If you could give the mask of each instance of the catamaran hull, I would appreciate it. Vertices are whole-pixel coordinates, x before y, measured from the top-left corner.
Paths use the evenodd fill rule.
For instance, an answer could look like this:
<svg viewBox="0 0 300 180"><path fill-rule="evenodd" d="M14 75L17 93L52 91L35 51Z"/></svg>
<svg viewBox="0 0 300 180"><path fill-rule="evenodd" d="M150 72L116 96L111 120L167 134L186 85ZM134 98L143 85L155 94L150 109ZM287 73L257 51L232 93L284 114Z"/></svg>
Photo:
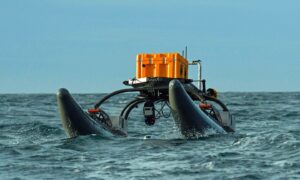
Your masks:
<svg viewBox="0 0 300 180"><path fill-rule="evenodd" d="M181 132L184 136L189 137L198 136L200 132L200 134L205 134L207 130L211 129L218 133L226 133L222 126L212 119L197 106L186 91L181 83L177 80L172 80L169 84L168 92L171 111L176 124L179 128ZM108 125L97 120L92 118L88 113L83 111L82 109L76 102L68 91L68 90L61 88L57 93L58 108L60 113L63 126L66 132L69 137L75 137L79 135L84 135L95 134L103 136L108 136L112 135L125 136L127 135L126 131L122 131L121 129L115 129Z"/></svg>
<svg viewBox="0 0 300 180"><path fill-rule="evenodd" d="M206 130L212 129L218 133L226 133L226 131L199 108L190 97L182 85L178 80L172 80L169 84L169 101L173 117L182 134L187 137L192 137L199 134L205 134Z"/></svg>
<svg viewBox="0 0 300 180"><path fill-rule="evenodd" d="M92 118L85 112L82 109L76 102L68 91L68 90L62 88L58 90L57 94L58 108L60 113L63 126L65 130L65 131L69 137L75 137L79 135L84 135L95 134L104 136L115 135L124 135L126 134L120 131L117 132L103 123L100 122Z"/></svg>

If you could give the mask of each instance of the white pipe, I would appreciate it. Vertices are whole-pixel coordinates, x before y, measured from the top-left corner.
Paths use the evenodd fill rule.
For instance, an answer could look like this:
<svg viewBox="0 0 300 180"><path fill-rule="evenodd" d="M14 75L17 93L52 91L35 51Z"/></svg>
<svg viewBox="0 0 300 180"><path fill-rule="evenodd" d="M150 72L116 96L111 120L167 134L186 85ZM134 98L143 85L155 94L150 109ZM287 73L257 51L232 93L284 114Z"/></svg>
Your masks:
<svg viewBox="0 0 300 180"><path fill-rule="evenodd" d="M201 88L202 74L202 67L201 60L193 60L195 61L191 61L193 62L189 64L192 65L197 65L198 67L198 81L197 79L198 83L198 87L200 91L202 87Z"/></svg>

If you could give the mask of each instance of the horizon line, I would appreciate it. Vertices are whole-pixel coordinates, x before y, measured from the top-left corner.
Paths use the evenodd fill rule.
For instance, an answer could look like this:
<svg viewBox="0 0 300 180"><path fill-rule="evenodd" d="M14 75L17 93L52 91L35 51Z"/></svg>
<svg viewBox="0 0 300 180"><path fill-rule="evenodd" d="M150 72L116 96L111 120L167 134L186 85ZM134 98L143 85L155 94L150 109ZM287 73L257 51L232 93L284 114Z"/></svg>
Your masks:
<svg viewBox="0 0 300 180"><path fill-rule="evenodd" d="M257 90L253 90L255 91L219 91L219 93L300 93L300 91L299 90L295 90L279 91ZM13 93L7 92L0 92L0 95L9 95L26 94L30 95L51 94L56 94L56 92L11 92ZM108 94L115 91L110 91L112 92L73 92L70 94ZM136 92L132 92L131 93L135 93ZM130 93L130 92L128 92L126 93Z"/></svg>

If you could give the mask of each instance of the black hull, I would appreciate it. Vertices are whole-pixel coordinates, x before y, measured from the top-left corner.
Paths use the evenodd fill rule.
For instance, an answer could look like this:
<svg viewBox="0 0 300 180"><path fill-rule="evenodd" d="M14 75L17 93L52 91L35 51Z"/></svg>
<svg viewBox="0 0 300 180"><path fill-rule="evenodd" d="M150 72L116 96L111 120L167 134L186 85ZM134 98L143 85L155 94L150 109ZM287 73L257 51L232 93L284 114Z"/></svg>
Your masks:
<svg viewBox="0 0 300 180"><path fill-rule="evenodd" d="M173 80L169 82L169 87L166 89L167 95L163 100L169 102L172 115L176 124L179 128L183 136L188 137L192 137L200 135L205 135L207 131L213 130L213 132L224 134L228 132L234 132L232 131L226 130L226 126L216 119L208 115L195 104L191 95L193 91L198 92L194 90L191 90L192 86L183 85L179 80ZM57 96L58 106L60 113L63 126L66 132L69 137L75 137L79 135L84 135L95 134L103 136L109 136L113 135L122 136L127 136L127 125L120 125L120 127L113 127L109 117L107 116L103 119L99 119L95 114L91 114L83 111L81 107L76 102L68 91L68 90L62 88L58 91ZM142 99L138 98L131 102L130 102L122 112L120 118L126 123L129 114L133 107L140 103L146 102L146 98ZM108 96L103 98L100 102L102 102L112 96ZM225 108L224 111L228 112L227 108L222 104ZM105 112L101 111L102 113L106 114ZM116 92L111 94L117 94Z"/></svg>
<svg viewBox="0 0 300 180"><path fill-rule="evenodd" d="M212 129L218 133L226 133L226 131L217 123L213 120L207 115L198 107L187 93L181 83L177 80L172 80L169 85L169 100L172 114L175 121L181 132L184 136L189 137L194 136L199 134L204 134L208 129Z"/></svg>
<svg viewBox="0 0 300 180"><path fill-rule="evenodd" d="M126 133L120 130L113 129L113 128L90 117L88 113L84 112L82 109L76 102L67 90L62 88L57 93L58 108L60 113L63 126L66 132L69 137L75 137L79 135L84 135L95 134L103 136L118 135L122 136L126 136Z"/></svg>

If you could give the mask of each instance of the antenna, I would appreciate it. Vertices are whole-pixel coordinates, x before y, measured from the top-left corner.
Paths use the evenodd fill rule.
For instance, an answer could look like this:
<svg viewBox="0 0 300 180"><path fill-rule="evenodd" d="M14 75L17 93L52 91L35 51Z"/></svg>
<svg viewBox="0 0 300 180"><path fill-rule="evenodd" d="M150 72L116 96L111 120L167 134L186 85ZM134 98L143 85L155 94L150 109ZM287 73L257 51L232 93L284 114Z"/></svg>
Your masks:
<svg viewBox="0 0 300 180"><path fill-rule="evenodd" d="M187 46L185 46L185 59L187 59Z"/></svg>
<svg viewBox="0 0 300 180"><path fill-rule="evenodd" d="M186 45L184 50L182 50L182 55L186 60L187 58L187 47Z"/></svg>

